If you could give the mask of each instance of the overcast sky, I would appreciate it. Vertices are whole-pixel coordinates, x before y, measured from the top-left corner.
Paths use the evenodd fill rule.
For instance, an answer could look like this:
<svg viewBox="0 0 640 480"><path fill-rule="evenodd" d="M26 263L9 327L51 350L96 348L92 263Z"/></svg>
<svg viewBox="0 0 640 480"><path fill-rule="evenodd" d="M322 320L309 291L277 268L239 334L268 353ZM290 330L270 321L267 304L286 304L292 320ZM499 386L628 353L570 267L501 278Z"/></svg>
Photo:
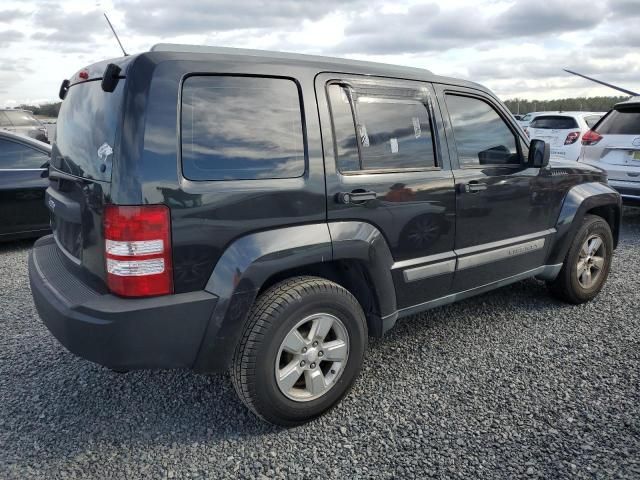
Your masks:
<svg viewBox="0 0 640 480"><path fill-rule="evenodd" d="M117 0L90 1L1 0L0 12L0 107L57 100L59 83L87 64L122 55L101 13L107 11L129 54L144 51L159 42L187 43L268 49L364 59L426 68L438 74L467 78L490 86L503 100L512 98L543 99L580 96L610 95L616 92L561 72L568 67L640 92L640 0L449 0L445 1L309 0Z"/></svg>

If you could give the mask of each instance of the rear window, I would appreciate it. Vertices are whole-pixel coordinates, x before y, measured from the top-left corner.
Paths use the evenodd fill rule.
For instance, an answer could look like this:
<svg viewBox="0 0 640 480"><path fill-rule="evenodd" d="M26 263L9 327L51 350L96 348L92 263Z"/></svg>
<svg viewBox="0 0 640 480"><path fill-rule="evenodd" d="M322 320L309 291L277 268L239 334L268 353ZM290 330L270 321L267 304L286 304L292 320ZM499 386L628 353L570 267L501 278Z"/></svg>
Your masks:
<svg viewBox="0 0 640 480"><path fill-rule="evenodd" d="M51 162L54 167L64 172L80 177L104 181L110 181L117 129L120 122L120 115L123 91L125 82L121 79L113 92L103 92L100 81L89 81L71 86L61 106L56 127L56 137L52 147L52 157Z"/></svg>
<svg viewBox="0 0 640 480"><path fill-rule="evenodd" d="M15 127L40 126L40 122L31 114L27 112L23 111L16 111L8 110L4 112L8 117L11 123Z"/></svg>
<svg viewBox="0 0 640 480"><path fill-rule="evenodd" d="M602 115L591 115L593 116L588 116L584 117L585 122L589 128L593 128L602 117Z"/></svg>
<svg viewBox="0 0 640 480"><path fill-rule="evenodd" d="M191 76L184 81L182 96L182 167L185 178L198 181L215 180L241 180L300 177L305 172L305 154L299 89L294 81L281 78L226 76Z"/></svg>
<svg viewBox="0 0 640 480"><path fill-rule="evenodd" d="M577 122L574 118L565 116L537 116L531 123L530 127L537 129L565 129L580 128Z"/></svg>
<svg viewBox="0 0 640 480"><path fill-rule="evenodd" d="M595 130L602 135L606 134L619 135L640 135L640 111L624 111L624 112L613 110L603 118L601 122L595 126Z"/></svg>

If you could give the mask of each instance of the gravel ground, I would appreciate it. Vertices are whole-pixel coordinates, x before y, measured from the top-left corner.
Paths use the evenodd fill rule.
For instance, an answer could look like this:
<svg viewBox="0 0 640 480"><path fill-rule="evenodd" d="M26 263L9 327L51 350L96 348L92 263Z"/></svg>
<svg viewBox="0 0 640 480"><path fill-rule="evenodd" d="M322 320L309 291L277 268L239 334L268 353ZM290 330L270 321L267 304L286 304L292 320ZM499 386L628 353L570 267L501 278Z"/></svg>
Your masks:
<svg viewBox="0 0 640 480"><path fill-rule="evenodd" d="M425 477L500 478L527 477L640 478L640 210L625 213L624 230L608 284L597 300L584 306L568 306L550 299L541 283L531 280L403 321L384 339L371 341L364 369L351 394L332 412L309 425L285 431L256 421L237 401L227 376L203 376L184 371L153 371L118 374L73 356L57 343L38 319L28 289L26 261L31 242L0 246L0 478L286 478L398 478Z"/></svg>

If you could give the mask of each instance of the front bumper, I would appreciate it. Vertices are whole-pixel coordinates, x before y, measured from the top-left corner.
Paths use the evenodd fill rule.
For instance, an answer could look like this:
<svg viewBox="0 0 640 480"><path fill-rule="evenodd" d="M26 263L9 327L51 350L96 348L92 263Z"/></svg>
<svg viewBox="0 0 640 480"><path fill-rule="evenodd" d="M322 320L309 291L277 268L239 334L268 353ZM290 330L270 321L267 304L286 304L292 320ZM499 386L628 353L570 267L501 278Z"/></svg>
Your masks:
<svg viewBox="0 0 640 480"><path fill-rule="evenodd" d="M29 257L29 275L32 293L38 313L49 330L68 350L81 357L113 369L124 370L144 368L169 368L192 367L194 363L210 318L217 301L217 297L205 291L201 291L141 299L127 299L115 296L95 286L88 280L83 279L80 271L70 264L59 249L50 235L37 241Z"/></svg>

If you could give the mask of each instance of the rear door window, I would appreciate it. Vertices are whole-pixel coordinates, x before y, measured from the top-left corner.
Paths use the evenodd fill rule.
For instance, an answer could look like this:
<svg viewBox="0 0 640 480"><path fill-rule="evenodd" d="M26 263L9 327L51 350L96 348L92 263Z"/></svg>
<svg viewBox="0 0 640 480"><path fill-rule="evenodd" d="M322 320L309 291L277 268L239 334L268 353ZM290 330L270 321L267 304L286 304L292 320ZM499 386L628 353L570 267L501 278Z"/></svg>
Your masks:
<svg viewBox="0 0 640 480"><path fill-rule="evenodd" d="M488 103L478 98L452 94L446 94L446 102L453 131L460 167L471 167L489 165L498 165L521 164L515 135L495 109Z"/></svg>
<svg viewBox="0 0 640 480"><path fill-rule="evenodd" d="M375 92L333 84L328 87L337 152L339 170L344 173L359 171L390 171L431 168L436 167L436 159L432 134L430 115L420 90L385 88Z"/></svg>
<svg viewBox="0 0 640 480"><path fill-rule="evenodd" d="M640 135L640 111L627 111L623 112L614 110L603 118L601 122L596 126L595 130L602 135L608 134L617 135Z"/></svg>
<svg viewBox="0 0 640 480"><path fill-rule="evenodd" d="M296 83L290 79L262 77L220 76L192 76L185 80L182 92L181 132L182 148L182 168L185 178L198 181L215 180L244 180L274 178L290 178L302 176L305 170L305 151L300 92Z"/></svg>
<svg viewBox="0 0 640 480"><path fill-rule="evenodd" d="M26 145L5 139L0 139L0 169L5 170L38 169L46 168L50 156L38 150Z"/></svg>
<svg viewBox="0 0 640 480"><path fill-rule="evenodd" d="M537 116L531 123L530 128L541 129L566 129L579 128L578 123L575 118L566 116Z"/></svg>

